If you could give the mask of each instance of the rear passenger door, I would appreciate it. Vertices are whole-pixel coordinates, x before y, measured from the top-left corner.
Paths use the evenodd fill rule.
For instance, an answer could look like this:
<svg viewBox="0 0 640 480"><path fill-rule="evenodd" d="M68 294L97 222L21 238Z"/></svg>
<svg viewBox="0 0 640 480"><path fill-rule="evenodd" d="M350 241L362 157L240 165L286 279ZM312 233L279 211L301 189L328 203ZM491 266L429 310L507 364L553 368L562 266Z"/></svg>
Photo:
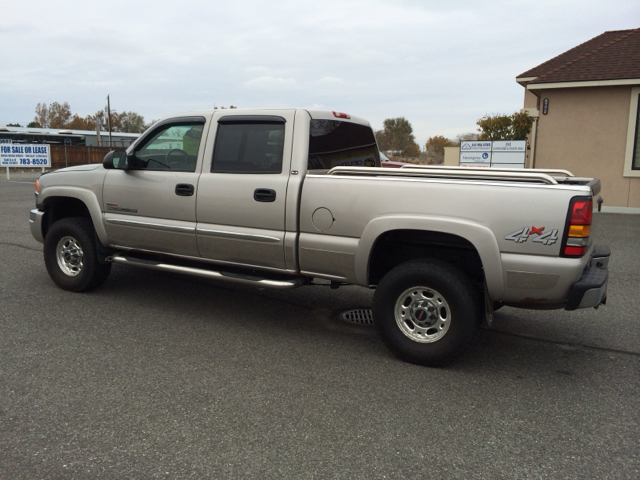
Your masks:
<svg viewBox="0 0 640 480"><path fill-rule="evenodd" d="M285 202L291 158L291 143L295 110L268 111L261 115L226 114L218 118L212 129L215 133L208 143L205 154L208 158L199 181L197 199L197 226L196 233L199 251L202 257L221 262L277 269L284 269Z"/></svg>

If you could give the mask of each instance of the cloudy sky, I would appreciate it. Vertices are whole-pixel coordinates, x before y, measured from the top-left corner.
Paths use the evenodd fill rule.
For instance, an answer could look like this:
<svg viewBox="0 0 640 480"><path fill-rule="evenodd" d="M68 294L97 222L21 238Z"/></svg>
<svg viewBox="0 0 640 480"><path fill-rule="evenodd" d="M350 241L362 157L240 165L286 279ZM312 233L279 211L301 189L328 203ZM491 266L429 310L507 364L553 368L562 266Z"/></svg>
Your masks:
<svg viewBox="0 0 640 480"><path fill-rule="evenodd" d="M368 119L377 130L385 118L404 116L411 122L420 145L433 135L453 136L476 129L475 120L487 113L512 113L522 107L523 89L515 81L515 76L607 30L640 28L640 2L636 0L485 0L375 0L359 1L253 0L59 1L0 0L0 40L3 68L0 78L0 126L10 122L25 124L32 120L37 102L69 102L72 112L84 116L102 109L110 93L112 110L139 112L147 121L178 112L219 106L258 107L301 106L343 111Z"/></svg>

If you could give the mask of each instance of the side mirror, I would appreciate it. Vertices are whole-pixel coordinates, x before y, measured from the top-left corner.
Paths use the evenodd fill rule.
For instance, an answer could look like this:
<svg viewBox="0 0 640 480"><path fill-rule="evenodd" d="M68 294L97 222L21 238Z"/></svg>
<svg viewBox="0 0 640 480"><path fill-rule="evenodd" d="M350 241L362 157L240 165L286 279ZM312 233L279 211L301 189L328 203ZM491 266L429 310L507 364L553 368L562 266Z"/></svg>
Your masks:
<svg viewBox="0 0 640 480"><path fill-rule="evenodd" d="M116 169L125 170L129 169L129 164L126 152L125 150L114 150L107 153L104 158L103 163L103 167L106 169Z"/></svg>

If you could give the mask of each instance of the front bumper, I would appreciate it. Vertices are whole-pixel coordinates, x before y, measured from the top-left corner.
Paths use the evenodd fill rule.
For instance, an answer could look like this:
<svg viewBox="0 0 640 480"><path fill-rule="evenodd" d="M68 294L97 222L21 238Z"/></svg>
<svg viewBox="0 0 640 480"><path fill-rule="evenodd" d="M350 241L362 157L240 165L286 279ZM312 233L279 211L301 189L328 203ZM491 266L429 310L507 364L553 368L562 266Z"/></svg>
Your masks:
<svg viewBox="0 0 640 480"><path fill-rule="evenodd" d="M605 245L596 245L593 250L591 257L585 268L579 281L572 286L565 308L565 310L575 310L580 308L597 307L602 304L606 304L606 298L608 278L608 263L611 252L609 247Z"/></svg>
<svg viewBox="0 0 640 480"><path fill-rule="evenodd" d="M31 209L30 214L29 223L31 232L34 238L40 243L44 243L44 240L42 232L42 223L44 212L38 209Z"/></svg>

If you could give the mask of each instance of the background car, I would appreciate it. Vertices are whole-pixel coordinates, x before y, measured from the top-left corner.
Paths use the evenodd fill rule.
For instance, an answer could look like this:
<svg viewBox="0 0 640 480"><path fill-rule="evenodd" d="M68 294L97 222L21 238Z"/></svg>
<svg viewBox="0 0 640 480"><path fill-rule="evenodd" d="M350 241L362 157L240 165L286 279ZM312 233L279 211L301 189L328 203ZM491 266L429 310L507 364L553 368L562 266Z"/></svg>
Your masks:
<svg viewBox="0 0 640 480"><path fill-rule="evenodd" d="M379 152L380 156L381 163L381 167L386 168L399 168L406 164L407 163L401 162L393 161L388 158L383 152Z"/></svg>

